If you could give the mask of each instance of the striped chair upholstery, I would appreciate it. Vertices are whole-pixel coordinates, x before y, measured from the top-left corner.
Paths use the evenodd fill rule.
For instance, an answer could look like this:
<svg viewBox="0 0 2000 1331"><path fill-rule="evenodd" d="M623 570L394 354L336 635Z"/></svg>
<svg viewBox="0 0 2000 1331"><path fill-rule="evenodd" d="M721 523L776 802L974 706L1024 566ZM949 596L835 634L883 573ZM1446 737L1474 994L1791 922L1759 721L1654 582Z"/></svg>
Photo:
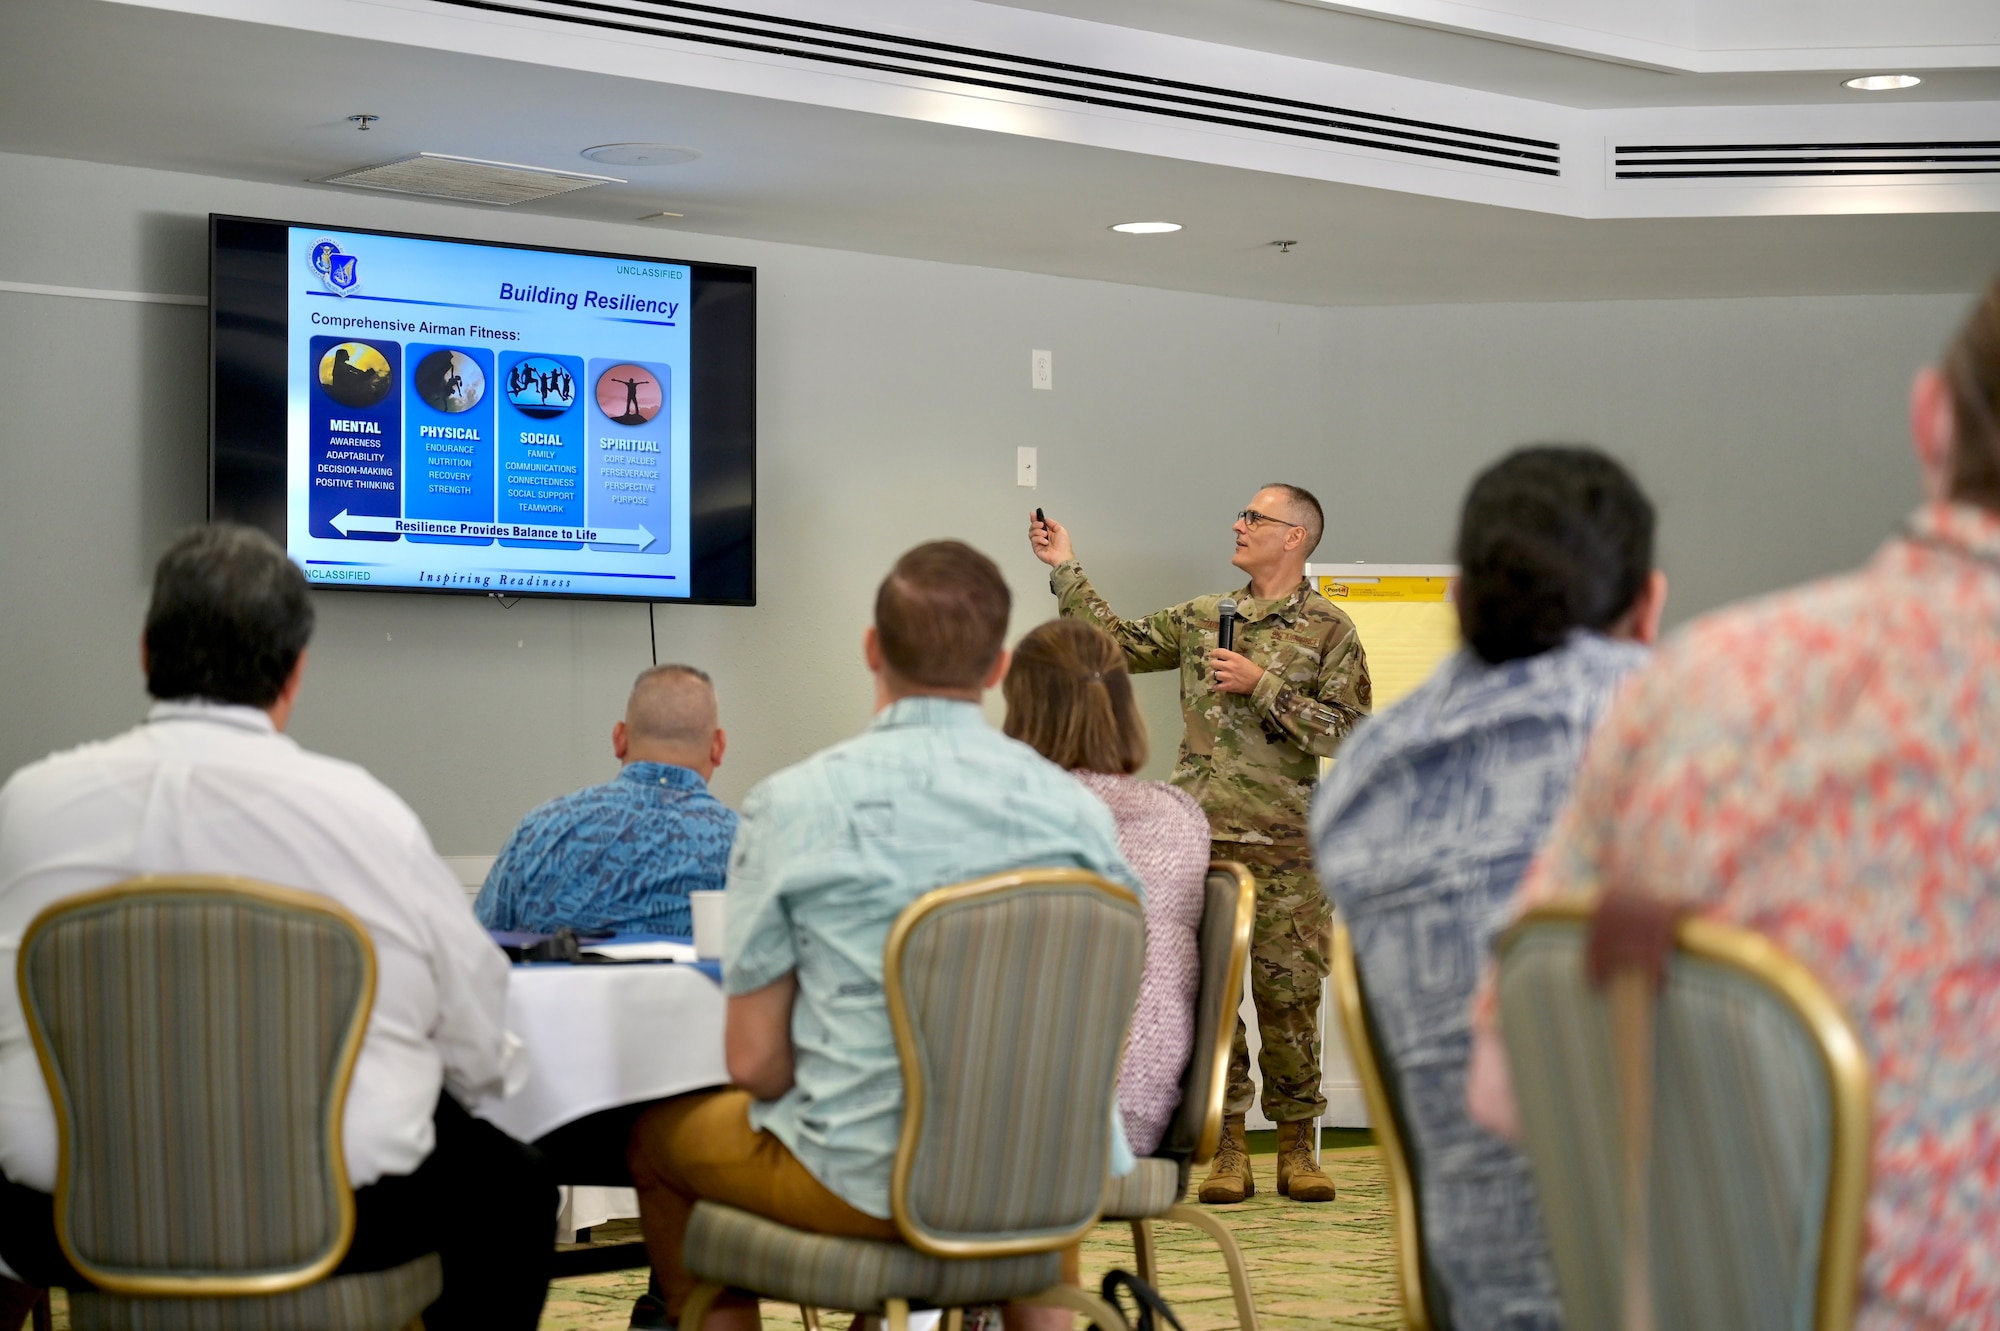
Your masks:
<svg viewBox="0 0 2000 1331"><path fill-rule="evenodd" d="M73 1291L70 1299L72 1331L314 1331L327 1328L401 1328L415 1323L443 1289L440 1258L431 1254L388 1270L321 1280L297 1290L268 1296L217 1298L138 1298L92 1291Z"/></svg>
<svg viewBox="0 0 2000 1331"><path fill-rule="evenodd" d="M1405 1331L1451 1331L1449 1303L1428 1259L1421 1201L1421 1163L1411 1147L1413 1141L1396 1082L1379 1054L1382 1045L1349 932L1343 922L1335 921L1329 951L1332 986L1341 1025L1360 1080L1376 1140L1386 1168L1397 1254L1397 1275Z"/></svg>
<svg viewBox="0 0 2000 1331"><path fill-rule="evenodd" d="M1158 1154L1178 1161L1181 1189L1184 1194L1193 1165L1207 1163L1219 1144L1229 1049L1246 969L1256 889L1248 870L1234 861L1212 861L1204 885L1204 907L1197 938L1200 971L1190 1058L1183 1075L1181 1099Z"/></svg>
<svg viewBox="0 0 2000 1331"><path fill-rule="evenodd" d="M1851 1323L1869 1138L1867 1072L1858 1041L1837 1007L1810 976L1758 936L1707 921L1684 921L1667 985L1657 1001L1652 1042L1651 1146L1643 1193L1653 1325L1713 1330L1844 1328ZM1567 1321L1572 1326L1617 1327L1625 1321L1623 1131L1610 1004L1584 983L1582 957L1589 920L1584 909L1568 904L1535 912L1504 936L1500 948L1499 1008L1528 1151L1542 1201Z"/></svg>
<svg viewBox="0 0 2000 1331"><path fill-rule="evenodd" d="M414 1319L442 1288L434 1255L394 1270L326 1280L352 1241L354 1214L340 1139L345 1095L374 996L374 949L357 921L323 898L233 879L143 878L59 903L38 917L24 936L18 969L24 1008L57 1112L61 1148L55 1212L59 1240L73 1264L96 1286L71 1296L75 1327L399 1327Z"/></svg>
<svg viewBox="0 0 2000 1331"><path fill-rule="evenodd" d="M885 992L904 1075L904 1120L891 1183L891 1204L904 1244L810 1236L710 1202L697 1205L683 1249L687 1268L706 1283L682 1315L693 1326L724 1284L797 1303L897 1315L911 1303L952 1306L1049 1293L1059 1274L1059 1251L1097 1222L1108 1165L1117 1069L1143 966L1144 917L1133 895L1080 870L1022 870L928 893L902 913L885 951Z"/></svg>
<svg viewBox="0 0 2000 1331"><path fill-rule="evenodd" d="M1219 1145L1228 1054L1244 980L1255 899L1255 881L1241 864L1227 861L1212 862L1204 886L1204 907L1197 938L1200 973L1194 1013L1194 1038L1181 1085L1181 1099L1157 1153L1128 1176L1108 1181L1103 1204L1104 1218L1131 1222L1141 1278L1153 1280L1156 1266L1149 1222L1163 1218L1191 1224L1210 1234L1222 1251L1242 1331L1256 1331L1256 1316L1241 1252L1227 1226L1211 1213L1183 1204L1193 1165L1207 1163Z"/></svg>
<svg viewBox="0 0 2000 1331"><path fill-rule="evenodd" d="M972 1260L936 1258L903 1243L829 1237L805 1233L735 1208L703 1203L696 1210L684 1251L702 1278L730 1287L754 1290L823 1307L870 1311L883 1309L891 1298L942 1307L996 1302L1049 1287L1060 1277L1060 1253L1051 1251Z"/></svg>
<svg viewBox="0 0 2000 1331"><path fill-rule="evenodd" d="M1103 1196L1102 1213L1106 1220L1143 1220L1163 1217L1186 1194L1185 1167L1171 1159L1156 1156L1140 1159L1131 1174L1108 1180Z"/></svg>

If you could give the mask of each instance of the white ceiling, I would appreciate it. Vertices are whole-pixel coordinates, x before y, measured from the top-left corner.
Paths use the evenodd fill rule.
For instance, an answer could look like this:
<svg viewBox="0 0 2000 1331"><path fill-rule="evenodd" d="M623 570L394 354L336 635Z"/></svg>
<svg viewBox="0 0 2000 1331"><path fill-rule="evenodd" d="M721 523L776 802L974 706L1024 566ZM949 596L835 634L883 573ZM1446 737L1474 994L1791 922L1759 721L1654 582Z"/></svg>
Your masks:
<svg viewBox="0 0 2000 1331"><path fill-rule="evenodd" d="M1756 72L1693 73L1615 60L1383 17L1390 5L1332 7L1315 0L988 0L997 4L1378 71L1581 108L1668 106L1731 106L1865 103L1870 96L1840 86L1847 76L1886 71L1878 62ZM1971 101L2000 99L2000 69L1954 64L1946 68L1897 66L1885 72L1913 72L1926 78L1920 87L1895 94L1900 101ZM1988 43L2000 43L2000 7L1989 0L1956 0ZM1765 4L1761 7L1816 20L1831 0L1805 7ZM1726 0L1737 9L1757 8L1760 0ZM1459 5L1463 18L1471 21L1475 6ZM1664 0L1641 0L1648 8L1665 8ZM1592 7L1609 7L1610 0L1586 0ZM1892 8L1867 0L1878 12ZM1807 38L1801 44L1827 44Z"/></svg>
<svg viewBox="0 0 2000 1331"><path fill-rule="evenodd" d="M1544 97L1488 92L1473 77L1517 45L1487 40L1425 77L1159 30L980 0L737 0L731 9L679 0L129 0L134 4L374 41L587 72L606 80L655 82L1197 162L1582 217L1762 216L1780 213L2000 211L2000 173L1986 169L1856 159L1851 149L1966 152L1965 143L2000 142L2000 99L1930 101L1896 98L1578 108ZM1655 163L1612 159L1630 145L1695 145L1686 155L1708 157L1727 144L1757 165L1705 162L1699 175L1633 175ZM1770 152L1815 143L1845 150L1831 173L1775 172ZM1200 0L1262 16L1277 0ZM1345 22L1334 10L1276 6L1314 21ZM1427 30L1370 18L1375 36Z"/></svg>
<svg viewBox="0 0 2000 1331"><path fill-rule="evenodd" d="M1131 151L676 84L91 0L55 5L12 0L0 8L0 150L293 184L420 150L595 171L577 153L589 144L638 139L693 144L705 156L682 167L616 169L632 181L522 207L526 211L626 222L662 209L684 212L687 230L1314 304L1963 291L1978 287L2000 260L2000 214L1985 212L1587 220ZM1108 223L1156 216L1184 222L1186 231L1165 237L1115 237ZM1294 11L1313 20L1351 18L1274 0L1244 0L1247 13ZM344 117L363 111L383 117L371 133L356 133ZM659 253L696 258L694 254L662 226ZM321 219L339 220L340 192L330 188ZM1225 0L1180 0L1186 12L1215 11ZM1301 242L1288 256L1268 248L1278 238ZM1066 11L1120 0L1064 0ZM1468 38L1405 27L1425 40Z"/></svg>
<svg viewBox="0 0 2000 1331"><path fill-rule="evenodd" d="M1987 0L1900 0L1891 6L1876 0L1810 0L1806 3L1733 0L1294 0L1311 4L1684 72L1835 69L1843 66L1972 68L2000 64L2000 15Z"/></svg>

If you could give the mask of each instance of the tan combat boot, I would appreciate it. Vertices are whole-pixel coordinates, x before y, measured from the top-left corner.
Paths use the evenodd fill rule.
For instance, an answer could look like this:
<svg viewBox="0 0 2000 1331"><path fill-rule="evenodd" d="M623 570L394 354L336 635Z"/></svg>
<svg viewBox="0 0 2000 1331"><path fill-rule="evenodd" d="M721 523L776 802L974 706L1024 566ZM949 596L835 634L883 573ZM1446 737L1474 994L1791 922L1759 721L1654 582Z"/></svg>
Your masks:
<svg viewBox="0 0 2000 1331"><path fill-rule="evenodd" d="M1313 1120L1278 1123L1278 1191L1296 1202L1314 1203L1332 1201L1336 1195L1335 1185L1321 1169L1314 1156L1312 1137Z"/></svg>
<svg viewBox="0 0 2000 1331"><path fill-rule="evenodd" d="M1206 1205L1239 1203L1255 1193L1254 1178L1246 1151L1245 1114L1230 1114L1225 1116L1219 1143L1211 1164L1211 1171L1199 1188L1199 1200Z"/></svg>

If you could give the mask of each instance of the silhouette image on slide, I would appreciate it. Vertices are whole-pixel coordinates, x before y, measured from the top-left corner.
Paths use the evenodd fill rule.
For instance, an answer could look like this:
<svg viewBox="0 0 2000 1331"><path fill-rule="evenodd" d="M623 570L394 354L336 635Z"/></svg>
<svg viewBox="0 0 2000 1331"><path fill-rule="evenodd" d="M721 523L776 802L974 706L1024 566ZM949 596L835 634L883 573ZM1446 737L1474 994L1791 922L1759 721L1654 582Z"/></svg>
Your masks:
<svg viewBox="0 0 2000 1331"><path fill-rule="evenodd" d="M641 425L655 419L664 403L664 392L658 378L644 367L627 363L614 366L600 374L596 386L596 400L599 410L614 423L629 426Z"/></svg>
<svg viewBox="0 0 2000 1331"><path fill-rule="evenodd" d="M505 386L508 401L525 414L538 418L553 418L570 409L575 403L574 380L560 362L548 357L528 357L516 362L508 372Z"/></svg>
<svg viewBox="0 0 2000 1331"><path fill-rule="evenodd" d="M486 385L485 376L477 361L462 351L443 349L429 353L417 365L413 378L417 393L430 407L441 412L455 414L470 410L482 400Z"/></svg>
<svg viewBox="0 0 2000 1331"><path fill-rule="evenodd" d="M386 396L390 388L392 375L387 361L380 351L366 343L346 342L332 348L319 360L318 375L321 386L334 401L344 406L359 409L374 406Z"/></svg>

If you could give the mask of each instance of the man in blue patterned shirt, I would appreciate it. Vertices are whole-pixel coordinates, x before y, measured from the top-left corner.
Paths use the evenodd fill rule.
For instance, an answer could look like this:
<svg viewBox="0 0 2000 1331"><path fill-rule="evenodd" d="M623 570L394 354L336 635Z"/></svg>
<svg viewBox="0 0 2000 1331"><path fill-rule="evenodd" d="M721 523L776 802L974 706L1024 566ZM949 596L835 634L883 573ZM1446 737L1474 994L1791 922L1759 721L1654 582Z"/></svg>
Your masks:
<svg viewBox="0 0 2000 1331"><path fill-rule="evenodd" d="M637 676L623 719L614 725L611 744L624 769L612 781L551 800L529 813L503 848L476 901L476 914L488 928L550 932L563 925L577 929L691 935L690 891L723 889L738 819L708 791L707 782L724 756L726 741L710 676L690 665L655 665Z"/></svg>
<svg viewBox="0 0 2000 1331"><path fill-rule="evenodd" d="M1541 447L1518 450L1480 475L1467 497L1460 528L1458 612L1467 645L1413 693L1357 729L1314 801L1310 824L1320 879L1351 933L1387 1079L1398 1101L1412 1152L1432 1320L1462 1331L1558 1331L1562 1320L1538 1203L1525 1156L1468 1117L1465 1087L1471 1048L1468 1005L1495 935L1509 918L1515 888L1570 789L1585 742L1622 678L1645 659L1665 600L1665 579L1652 566L1653 508L1623 467L1593 448Z"/></svg>

